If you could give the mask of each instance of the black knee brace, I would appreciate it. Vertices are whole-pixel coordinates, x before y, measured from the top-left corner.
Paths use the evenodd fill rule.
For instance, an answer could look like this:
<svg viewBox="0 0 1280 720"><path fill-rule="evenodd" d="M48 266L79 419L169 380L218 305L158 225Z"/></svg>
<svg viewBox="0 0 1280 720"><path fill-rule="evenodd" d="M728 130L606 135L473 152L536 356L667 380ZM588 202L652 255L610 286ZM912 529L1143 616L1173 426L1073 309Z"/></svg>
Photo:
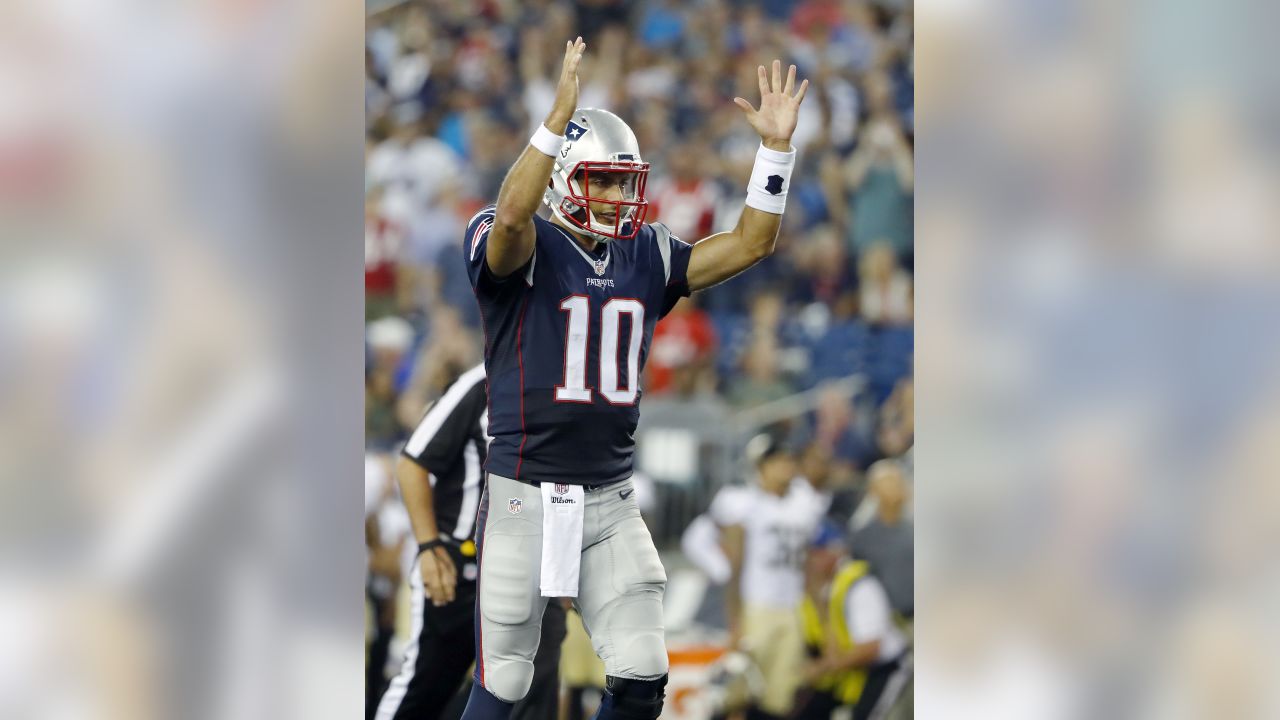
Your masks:
<svg viewBox="0 0 1280 720"><path fill-rule="evenodd" d="M606 689L611 701L611 710L616 717L626 720L656 720L661 713L665 696L664 689L669 676L665 674L653 680L639 680L610 676L606 677Z"/></svg>

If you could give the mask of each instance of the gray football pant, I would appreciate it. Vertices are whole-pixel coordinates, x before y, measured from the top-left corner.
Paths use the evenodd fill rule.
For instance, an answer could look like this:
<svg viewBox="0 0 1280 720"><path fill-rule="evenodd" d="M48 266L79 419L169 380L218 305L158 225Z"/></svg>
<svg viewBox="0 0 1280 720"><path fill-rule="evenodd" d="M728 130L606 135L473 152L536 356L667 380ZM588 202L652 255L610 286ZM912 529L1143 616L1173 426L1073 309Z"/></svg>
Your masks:
<svg viewBox="0 0 1280 720"><path fill-rule="evenodd" d="M637 506L631 479L586 492L578 596L573 600L608 675L634 679L651 679L664 675L668 669L661 608L666 579L656 548ZM512 702L522 699L530 688L544 609L549 599L540 595L542 500L540 488L490 474L480 505L479 583L477 597L477 682L500 700Z"/></svg>

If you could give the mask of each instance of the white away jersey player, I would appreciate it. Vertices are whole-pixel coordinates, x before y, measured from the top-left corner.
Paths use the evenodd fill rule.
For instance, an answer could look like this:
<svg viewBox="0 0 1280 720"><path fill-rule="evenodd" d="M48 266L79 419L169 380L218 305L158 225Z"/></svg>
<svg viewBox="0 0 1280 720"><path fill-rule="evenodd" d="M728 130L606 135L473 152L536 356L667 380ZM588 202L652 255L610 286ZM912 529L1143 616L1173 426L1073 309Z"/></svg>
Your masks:
<svg viewBox="0 0 1280 720"><path fill-rule="evenodd" d="M818 492L803 478L792 479L786 493L780 497L764 491L757 486L722 489L713 500L709 513L714 521L722 527L741 525L744 529L744 554L741 579L743 600L747 605L780 608L794 608L802 600L804 579L803 570L806 553L829 504L829 497Z"/></svg>
<svg viewBox="0 0 1280 720"><path fill-rule="evenodd" d="M489 433L492 438L485 467L488 472L529 484L548 482L583 485L603 484L624 480L632 474L635 430L639 415L640 380L655 324L689 291L686 275L692 246L677 239L661 224L644 225L634 239L601 244L590 254L564 229L535 215L536 245L531 261L505 279L494 278L486 263L487 240L493 224L493 205L473 216L466 231L465 258L482 315L489 396Z"/></svg>

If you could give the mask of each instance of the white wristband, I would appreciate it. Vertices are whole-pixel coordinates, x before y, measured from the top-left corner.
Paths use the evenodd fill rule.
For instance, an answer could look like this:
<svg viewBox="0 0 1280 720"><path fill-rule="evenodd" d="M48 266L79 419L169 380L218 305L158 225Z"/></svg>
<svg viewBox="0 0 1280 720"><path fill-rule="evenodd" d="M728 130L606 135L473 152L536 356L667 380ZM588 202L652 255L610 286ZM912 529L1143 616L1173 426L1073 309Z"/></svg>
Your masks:
<svg viewBox="0 0 1280 720"><path fill-rule="evenodd" d="M528 143L541 153L554 158L560 151L565 140L563 136L555 134L544 125L540 124L535 133Z"/></svg>
<svg viewBox="0 0 1280 720"><path fill-rule="evenodd" d="M795 162L796 152L793 147L788 153L770 149L761 144L758 150L748 188L746 205L762 211L774 214L782 214L785 208L786 199L790 185L790 178Z"/></svg>

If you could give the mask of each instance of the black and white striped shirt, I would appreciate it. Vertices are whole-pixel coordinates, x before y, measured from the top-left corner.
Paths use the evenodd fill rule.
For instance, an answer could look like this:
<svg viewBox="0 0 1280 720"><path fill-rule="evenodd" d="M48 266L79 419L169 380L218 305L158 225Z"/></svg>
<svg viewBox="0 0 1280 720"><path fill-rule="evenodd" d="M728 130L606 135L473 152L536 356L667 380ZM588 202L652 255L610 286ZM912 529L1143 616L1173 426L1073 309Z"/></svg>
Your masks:
<svg viewBox="0 0 1280 720"><path fill-rule="evenodd" d="M427 471L432 485L436 520L440 533L461 542L472 537L483 481L483 466L487 449L487 430L488 424L485 370L482 363L464 373L448 387L442 397L430 406L402 450L403 455Z"/></svg>

